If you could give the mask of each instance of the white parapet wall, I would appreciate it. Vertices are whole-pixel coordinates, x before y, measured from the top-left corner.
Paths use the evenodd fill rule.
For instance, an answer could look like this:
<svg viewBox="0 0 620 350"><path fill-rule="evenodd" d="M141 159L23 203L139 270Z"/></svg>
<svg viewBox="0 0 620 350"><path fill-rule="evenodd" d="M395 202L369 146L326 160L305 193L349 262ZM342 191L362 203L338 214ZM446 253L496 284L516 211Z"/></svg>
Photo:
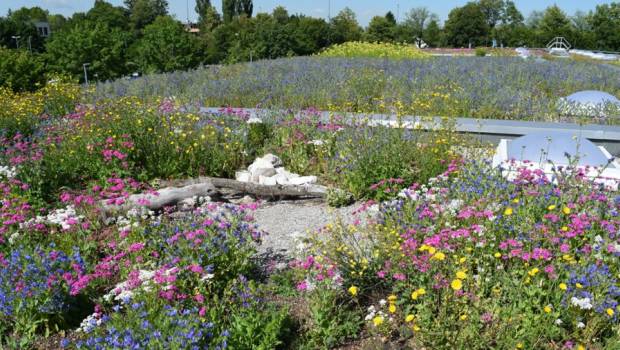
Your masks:
<svg viewBox="0 0 620 350"><path fill-rule="evenodd" d="M542 170L550 181L556 181L557 169L562 165L565 169L569 164L553 164L549 162L541 163L533 161L510 159L508 155L508 147L511 140L506 139L502 139L497 147L492 161L493 167L501 167L503 175L510 180L514 179L518 175L519 169L528 168L533 170L538 169ZM613 160L613 156L603 147L599 145L599 148L610 160L609 166L605 167L576 166L575 168L582 171L587 177L597 183L603 184L611 190L618 190L620 183L620 162Z"/></svg>

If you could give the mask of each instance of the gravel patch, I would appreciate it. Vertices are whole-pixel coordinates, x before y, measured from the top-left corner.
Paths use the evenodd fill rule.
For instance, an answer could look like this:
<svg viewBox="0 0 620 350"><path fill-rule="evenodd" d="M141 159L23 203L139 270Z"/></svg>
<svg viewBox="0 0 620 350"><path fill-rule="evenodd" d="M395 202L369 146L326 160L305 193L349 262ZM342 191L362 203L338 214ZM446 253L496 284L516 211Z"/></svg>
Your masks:
<svg viewBox="0 0 620 350"><path fill-rule="evenodd" d="M253 213L255 220L261 230L267 232L259 249L259 253L267 253L288 256L292 256L299 241L297 237L304 237L310 232L315 231L340 218L347 224L353 223L356 219L366 217L362 214L353 214L362 204L355 204L351 206L340 208L329 208L326 203L314 201L293 201L289 202L265 203Z"/></svg>

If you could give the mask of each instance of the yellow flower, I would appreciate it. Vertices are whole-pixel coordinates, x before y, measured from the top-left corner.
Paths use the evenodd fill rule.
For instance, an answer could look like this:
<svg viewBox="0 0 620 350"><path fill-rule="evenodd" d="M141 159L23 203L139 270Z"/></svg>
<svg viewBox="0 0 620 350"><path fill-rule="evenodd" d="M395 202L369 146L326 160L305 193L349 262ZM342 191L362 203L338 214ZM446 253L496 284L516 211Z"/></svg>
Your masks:
<svg viewBox="0 0 620 350"><path fill-rule="evenodd" d="M571 209L569 207L565 206L564 206L562 210L565 215L569 215L571 213Z"/></svg>
<svg viewBox="0 0 620 350"><path fill-rule="evenodd" d="M414 315L410 314L406 316L405 321L405 322L409 323L413 321L414 319Z"/></svg>
<svg viewBox="0 0 620 350"><path fill-rule="evenodd" d="M494 255L495 258L501 258L502 256L502 254L498 252L497 251Z"/></svg>
<svg viewBox="0 0 620 350"><path fill-rule="evenodd" d="M396 296L392 294L393 295L388 296L388 298L387 298L390 303L392 303L396 301L397 299L397 297Z"/></svg>
<svg viewBox="0 0 620 350"><path fill-rule="evenodd" d="M523 343L518 343L516 346L517 349L523 349L524 346Z"/></svg>
<svg viewBox="0 0 620 350"><path fill-rule="evenodd" d="M544 307L544 312L547 313L551 313L552 309L550 305L548 305Z"/></svg>
<svg viewBox="0 0 620 350"><path fill-rule="evenodd" d="M464 321L469 317L465 314L464 314L459 317L461 321Z"/></svg>
<svg viewBox="0 0 620 350"><path fill-rule="evenodd" d="M579 283L576 283L576 288L581 289L583 288L583 285Z"/></svg>
<svg viewBox="0 0 620 350"><path fill-rule="evenodd" d="M517 198L515 198L515 200L514 198L512 202L516 204L518 204L520 200Z"/></svg>
<svg viewBox="0 0 620 350"><path fill-rule="evenodd" d="M354 286L351 286L348 290L348 291L352 296L356 296L358 292L358 287Z"/></svg>
<svg viewBox="0 0 620 350"><path fill-rule="evenodd" d="M579 344L576 349L577 350L586 350L585 346L584 346L580 344Z"/></svg>
<svg viewBox="0 0 620 350"><path fill-rule="evenodd" d="M432 259L442 261L445 259L445 254L441 252L438 252L434 255L433 255Z"/></svg>
<svg viewBox="0 0 620 350"><path fill-rule="evenodd" d="M551 211L555 210L556 206L557 205L551 205L546 208L550 211Z"/></svg>
<svg viewBox="0 0 620 350"><path fill-rule="evenodd" d="M531 276L535 276L539 271L539 269L538 268L534 268L532 269L527 273Z"/></svg>
<svg viewBox="0 0 620 350"><path fill-rule="evenodd" d="M606 311L607 314L611 317L613 317L615 313L615 312L612 308L608 308Z"/></svg>
<svg viewBox="0 0 620 350"><path fill-rule="evenodd" d="M459 271L456 273L456 277L461 280L465 280L467 278L467 274L463 271Z"/></svg>
<svg viewBox="0 0 620 350"><path fill-rule="evenodd" d="M396 312L396 308L395 304L391 303L390 304L388 309L390 313L394 313Z"/></svg>
<svg viewBox="0 0 620 350"><path fill-rule="evenodd" d="M377 316L373 318L373 322L374 326L378 327L379 326L382 324L383 324L384 320L383 316Z"/></svg>
<svg viewBox="0 0 620 350"><path fill-rule="evenodd" d="M564 283L560 283L559 286L560 289L565 291L566 289L567 291L567 285Z"/></svg>
<svg viewBox="0 0 620 350"><path fill-rule="evenodd" d="M564 226L560 229L564 232L567 232L568 231L568 227L566 226Z"/></svg>
<svg viewBox="0 0 620 350"><path fill-rule="evenodd" d="M504 211L504 215L507 216L509 216L513 214L513 210L512 207L507 207Z"/></svg>
<svg viewBox="0 0 620 350"><path fill-rule="evenodd" d="M425 294L426 294L426 292L424 288L420 288L411 293L411 297L413 300L417 300L418 298L419 297Z"/></svg>
<svg viewBox="0 0 620 350"><path fill-rule="evenodd" d="M451 282L451 288L455 290L459 290L462 289L462 281L460 279L456 279Z"/></svg>

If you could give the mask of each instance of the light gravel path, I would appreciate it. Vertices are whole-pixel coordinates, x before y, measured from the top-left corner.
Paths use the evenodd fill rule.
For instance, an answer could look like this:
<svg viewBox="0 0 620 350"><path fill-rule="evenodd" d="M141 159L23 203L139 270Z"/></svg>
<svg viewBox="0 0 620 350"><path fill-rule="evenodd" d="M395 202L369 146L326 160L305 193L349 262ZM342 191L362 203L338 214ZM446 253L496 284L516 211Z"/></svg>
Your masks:
<svg viewBox="0 0 620 350"><path fill-rule="evenodd" d="M254 212L253 216L260 229L267 232L262 244L259 248L259 253L269 253L287 256L291 256L298 242L295 238L296 235L307 236L308 232L315 231L340 218L347 224L352 223L358 218L364 217L364 213L354 215L354 211L360 207L360 203L348 207L338 208L329 208L327 204L314 201L291 201L289 202L266 203Z"/></svg>

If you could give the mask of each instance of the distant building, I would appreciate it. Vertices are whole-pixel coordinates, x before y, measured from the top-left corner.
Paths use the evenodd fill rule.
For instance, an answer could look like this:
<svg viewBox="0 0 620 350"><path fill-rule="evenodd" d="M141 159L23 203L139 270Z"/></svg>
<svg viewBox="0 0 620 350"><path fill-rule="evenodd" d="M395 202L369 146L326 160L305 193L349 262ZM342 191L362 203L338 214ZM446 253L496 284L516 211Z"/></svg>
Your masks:
<svg viewBox="0 0 620 350"><path fill-rule="evenodd" d="M200 29L198 26L198 24L189 22L185 24L185 28L187 32L194 34L198 34L200 33Z"/></svg>
<svg viewBox="0 0 620 350"><path fill-rule="evenodd" d="M46 38L50 36L51 34L51 28L49 23L48 22L38 21L39 22L34 22L34 24L37 29L39 36Z"/></svg>

